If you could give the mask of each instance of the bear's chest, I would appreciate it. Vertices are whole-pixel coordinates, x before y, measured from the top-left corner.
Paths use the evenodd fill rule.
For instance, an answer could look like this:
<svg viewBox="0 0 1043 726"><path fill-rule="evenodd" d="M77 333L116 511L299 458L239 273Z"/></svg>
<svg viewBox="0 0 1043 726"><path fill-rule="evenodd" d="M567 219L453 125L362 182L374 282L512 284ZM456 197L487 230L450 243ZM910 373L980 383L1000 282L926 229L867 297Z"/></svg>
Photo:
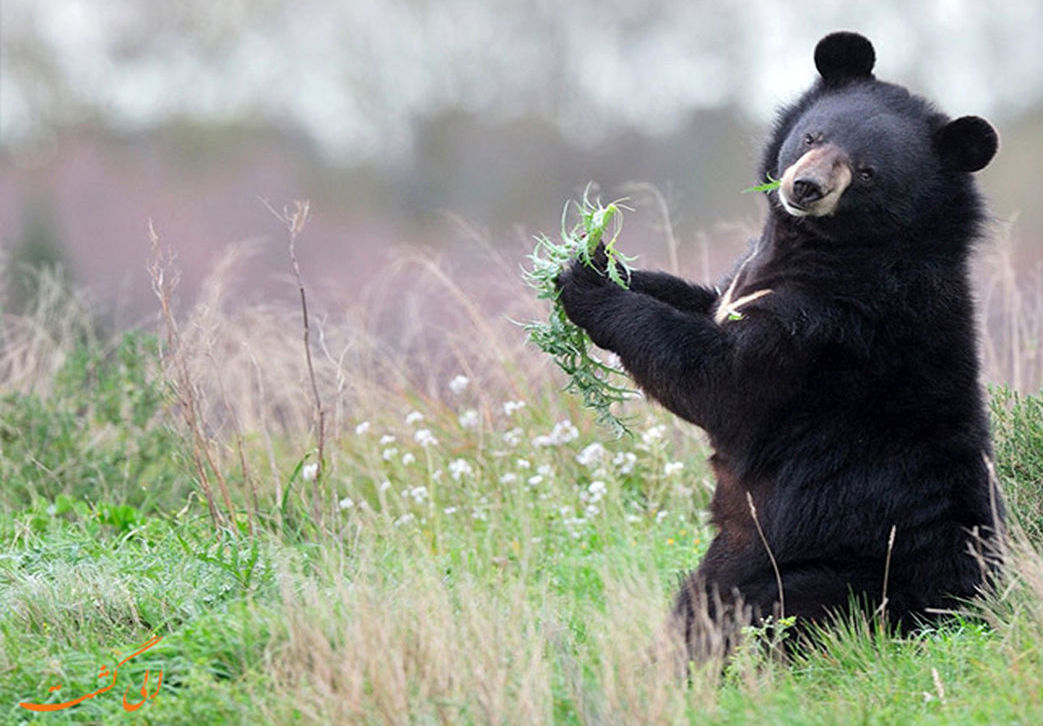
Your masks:
<svg viewBox="0 0 1043 726"><path fill-rule="evenodd" d="M714 321L719 325L743 320L746 314L745 309L751 304L773 294L774 290L768 277L769 263L769 255L759 247L743 261L730 282L719 297L714 312Z"/></svg>

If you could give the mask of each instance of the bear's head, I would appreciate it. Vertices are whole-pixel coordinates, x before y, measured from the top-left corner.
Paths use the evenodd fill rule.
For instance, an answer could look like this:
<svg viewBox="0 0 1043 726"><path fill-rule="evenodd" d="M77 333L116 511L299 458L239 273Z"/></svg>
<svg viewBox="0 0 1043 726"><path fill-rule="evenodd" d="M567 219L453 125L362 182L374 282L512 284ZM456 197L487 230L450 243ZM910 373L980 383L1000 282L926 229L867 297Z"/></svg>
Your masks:
<svg viewBox="0 0 1043 726"><path fill-rule="evenodd" d="M820 77L814 86L794 105L782 110L763 161L762 173L782 181L773 199L777 213L828 238L860 241L916 235L939 219L958 213L958 204L969 205L971 214L978 214L978 204L969 173L985 168L997 150L997 135L989 123L976 115L952 120L933 109L927 101L896 85L876 80L872 72L876 56L872 44L856 33L840 32L828 35L817 44L814 57Z"/></svg>

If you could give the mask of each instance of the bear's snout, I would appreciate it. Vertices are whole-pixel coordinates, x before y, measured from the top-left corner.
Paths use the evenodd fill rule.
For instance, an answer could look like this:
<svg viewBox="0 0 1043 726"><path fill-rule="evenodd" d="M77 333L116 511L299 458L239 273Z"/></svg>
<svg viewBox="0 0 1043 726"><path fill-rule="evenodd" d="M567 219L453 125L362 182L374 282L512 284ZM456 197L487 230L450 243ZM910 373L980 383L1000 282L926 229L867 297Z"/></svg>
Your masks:
<svg viewBox="0 0 1043 726"><path fill-rule="evenodd" d="M817 180L809 177L802 177L793 182L794 201L801 206L805 206L820 199L824 196Z"/></svg>
<svg viewBox="0 0 1043 726"><path fill-rule="evenodd" d="M852 177L850 162L842 150L830 144L809 151L786 169L782 177L779 193L779 197L784 209L792 216L826 216L834 213L841 196L850 184Z"/></svg>

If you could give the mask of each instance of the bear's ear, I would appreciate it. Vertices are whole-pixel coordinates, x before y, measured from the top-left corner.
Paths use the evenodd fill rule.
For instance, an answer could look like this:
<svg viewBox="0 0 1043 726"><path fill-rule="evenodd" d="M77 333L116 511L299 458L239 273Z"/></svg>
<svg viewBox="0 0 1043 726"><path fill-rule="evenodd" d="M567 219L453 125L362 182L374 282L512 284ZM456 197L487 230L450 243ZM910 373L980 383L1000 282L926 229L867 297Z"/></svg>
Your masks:
<svg viewBox="0 0 1043 726"><path fill-rule="evenodd" d="M832 33L821 39L815 48L814 57L816 68L827 85L837 85L850 79L863 78L872 78L872 70L875 63L875 52L869 40L857 33L842 31Z"/></svg>
<svg viewBox="0 0 1043 726"><path fill-rule="evenodd" d="M964 116L951 121L936 132L934 140L936 149L944 165L950 169L968 172L975 172L985 167L992 159L998 148L998 137L993 127L985 120L976 116Z"/></svg>

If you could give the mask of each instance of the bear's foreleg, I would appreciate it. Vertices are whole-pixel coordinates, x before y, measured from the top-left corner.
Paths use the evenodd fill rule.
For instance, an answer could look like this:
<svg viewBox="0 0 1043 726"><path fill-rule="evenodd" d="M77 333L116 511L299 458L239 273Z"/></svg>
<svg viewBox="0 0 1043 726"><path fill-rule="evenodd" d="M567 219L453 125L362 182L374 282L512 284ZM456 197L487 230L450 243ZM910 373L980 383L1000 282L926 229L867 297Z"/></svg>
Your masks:
<svg viewBox="0 0 1043 726"><path fill-rule="evenodd" d="M709 316L719 296L715 290L691 283L683 279L664 272L636 270L631 272L630 285L631 290L659 300L684 313Z"/></svg>
<svg viewBox="0 0 1043 726"><path fill-rule="evenodd" d="M587 266L576 262L559 279L560 301L571 321L586 330L595 344L618 355L626 370L647 393L679 416L701 425L708 423L704 405L721 398L722 393L733 387L727 383L735 367L730 363L731 345L721 328L714 323L708 313L713 301L713 292L661 273L634 273L635 286L627 291ZM675 305L644 293L641 289L649 289L667 298ZM683 312L681 306L693 311L706 309L706 313Z"/></svg>

